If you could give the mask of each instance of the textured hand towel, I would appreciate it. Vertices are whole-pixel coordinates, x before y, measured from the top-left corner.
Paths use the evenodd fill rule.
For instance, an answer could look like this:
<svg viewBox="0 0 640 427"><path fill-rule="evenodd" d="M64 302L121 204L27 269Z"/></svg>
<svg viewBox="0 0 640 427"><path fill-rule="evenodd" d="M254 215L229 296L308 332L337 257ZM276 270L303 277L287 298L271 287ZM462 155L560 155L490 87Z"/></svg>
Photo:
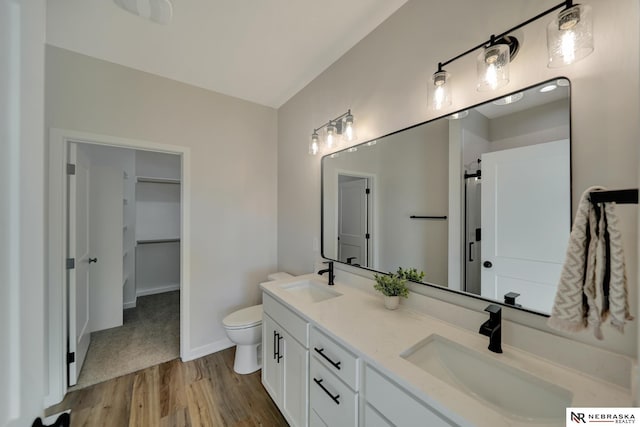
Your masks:
<svg viewBox="0 0 640 427"><path fill-rule="evenodd" d="M627 285L621 237L618 227L613 203L606 203L595 206L590 202L589 193L604 190L604 187L591 187L584 192L581 198L570 236L566 257L548 325L559 330L574 332L587 328L593 328L596 338L603 339L600 324L610 316L613 325L622 332L625 321L634 319L629 312Z"/></svg>

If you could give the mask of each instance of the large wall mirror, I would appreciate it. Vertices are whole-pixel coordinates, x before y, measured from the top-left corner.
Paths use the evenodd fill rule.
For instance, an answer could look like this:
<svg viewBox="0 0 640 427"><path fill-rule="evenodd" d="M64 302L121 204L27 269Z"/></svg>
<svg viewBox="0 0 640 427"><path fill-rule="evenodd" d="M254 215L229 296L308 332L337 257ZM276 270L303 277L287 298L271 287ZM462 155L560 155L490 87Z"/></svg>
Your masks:
<svg viewBox="0 0 640 427"><path fill-rule="evenodd" d="M440 118L322 157L322 255L326 258L380 272L394 272L400 267L425 271L424 283L544 314L550 314L571 227L570 81L560 77L445 117Z"/></svg>

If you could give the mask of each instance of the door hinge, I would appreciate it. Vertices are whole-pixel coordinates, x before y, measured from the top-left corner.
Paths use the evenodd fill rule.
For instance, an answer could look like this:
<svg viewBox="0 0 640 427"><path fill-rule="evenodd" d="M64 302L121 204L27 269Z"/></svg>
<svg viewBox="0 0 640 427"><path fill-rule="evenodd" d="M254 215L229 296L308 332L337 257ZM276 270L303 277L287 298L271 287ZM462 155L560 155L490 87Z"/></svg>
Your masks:
<svg viewBox="0 0 640 427"><path fill-rule="evenodd" d="M67 174L70 175L75 175L76 173L76 165L74 164L68 163L67 166Z"/></svg>
<svg viewBox="0 0 640 427"><path fill-rule="evenodd" d="M365 237L366 239L370 239L370 234L368 233L366 233Z"/></svg>
<svg viewBox="0 0 640 427"><path fill-rule="evenodd" d="M75 267L75 258L67 258L66 261L66 269L74 269Z"/></svg>
<svg viewBox="0 0 640 427"><path fill-rule="evenodd" d="M370 189L368 188L366 188L365 192L366 194L370 194Z"/></svg>
<svg viewBox="0 0 640 427"><path fill-rule="evenodd" d="M70 352L68 353L67 354L67 362L68 364L76 362L75 361L75 352Z"/></svg>

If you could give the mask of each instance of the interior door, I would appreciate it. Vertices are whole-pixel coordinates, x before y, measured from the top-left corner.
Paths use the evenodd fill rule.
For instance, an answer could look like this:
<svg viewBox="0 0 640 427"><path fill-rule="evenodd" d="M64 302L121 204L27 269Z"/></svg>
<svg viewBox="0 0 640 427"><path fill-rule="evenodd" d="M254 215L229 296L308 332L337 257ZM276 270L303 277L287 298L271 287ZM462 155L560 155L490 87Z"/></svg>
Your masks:
<svg viewBox="0 0 640 427"><path fill-rule="evenodd" d="M115 167L92 165L90 171L90 216L89 227L91 256L96 260L91 266L89 274L90 290L90 328L92 332L123 325L123 179L122 170Z"/></svg>
<svg viewBox="0 0 640 427"><path fill-rule="evenodd" d="M481 201L482 233L481 247L483 265L481 282L482 296L503 301L505 293L514 292L521 294L517 302L529 308L547 313L552 306L564 258L570 230L570 153L568 139L553 142L483 154L482 159L482 192Z"/></svg>
<svg viewBox="0 0 640 427"><path fill-rule="evenodd" d="M90 164L87 148L75 143L70 143L68 160L70 165L75 165L75 174L68 174L68 258L75 259L75 267L68 270L68 351L71 356L68 365L68 381L70 386L75 385L85 359L90 342L90 295L89 282L90 234L89 230Z"/></svg>
<svg viewBox="0 0 640 427"><path fill-rule="evenodd" d="M368 216L368 179L364 178L356 178L343 180L344 176L339 183L338 198L338 260L345 262L366 266L368 265L368 226L367 222Z"/></svg>

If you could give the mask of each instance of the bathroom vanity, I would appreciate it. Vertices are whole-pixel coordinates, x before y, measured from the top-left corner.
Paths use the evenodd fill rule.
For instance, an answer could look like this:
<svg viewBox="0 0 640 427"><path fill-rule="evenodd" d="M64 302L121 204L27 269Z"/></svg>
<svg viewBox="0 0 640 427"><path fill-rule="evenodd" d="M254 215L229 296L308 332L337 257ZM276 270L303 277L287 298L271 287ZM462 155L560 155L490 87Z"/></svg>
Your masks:
<svg viewBox="0 0 640 427"><path fill-rule="evenodd" d="M504 354L491 353L487 348L489 339L471 331L430 316L408 303L395 311L385 310L380 295L337 279L335 286L328 286L326 279L314 273L281 281L263 284L263 359L262 382L291 426L493 426L565 426L565 407L623 407L633 405L630 390L544 359L504 343ZM425 298L412 294L409 298Z"/></svg>

